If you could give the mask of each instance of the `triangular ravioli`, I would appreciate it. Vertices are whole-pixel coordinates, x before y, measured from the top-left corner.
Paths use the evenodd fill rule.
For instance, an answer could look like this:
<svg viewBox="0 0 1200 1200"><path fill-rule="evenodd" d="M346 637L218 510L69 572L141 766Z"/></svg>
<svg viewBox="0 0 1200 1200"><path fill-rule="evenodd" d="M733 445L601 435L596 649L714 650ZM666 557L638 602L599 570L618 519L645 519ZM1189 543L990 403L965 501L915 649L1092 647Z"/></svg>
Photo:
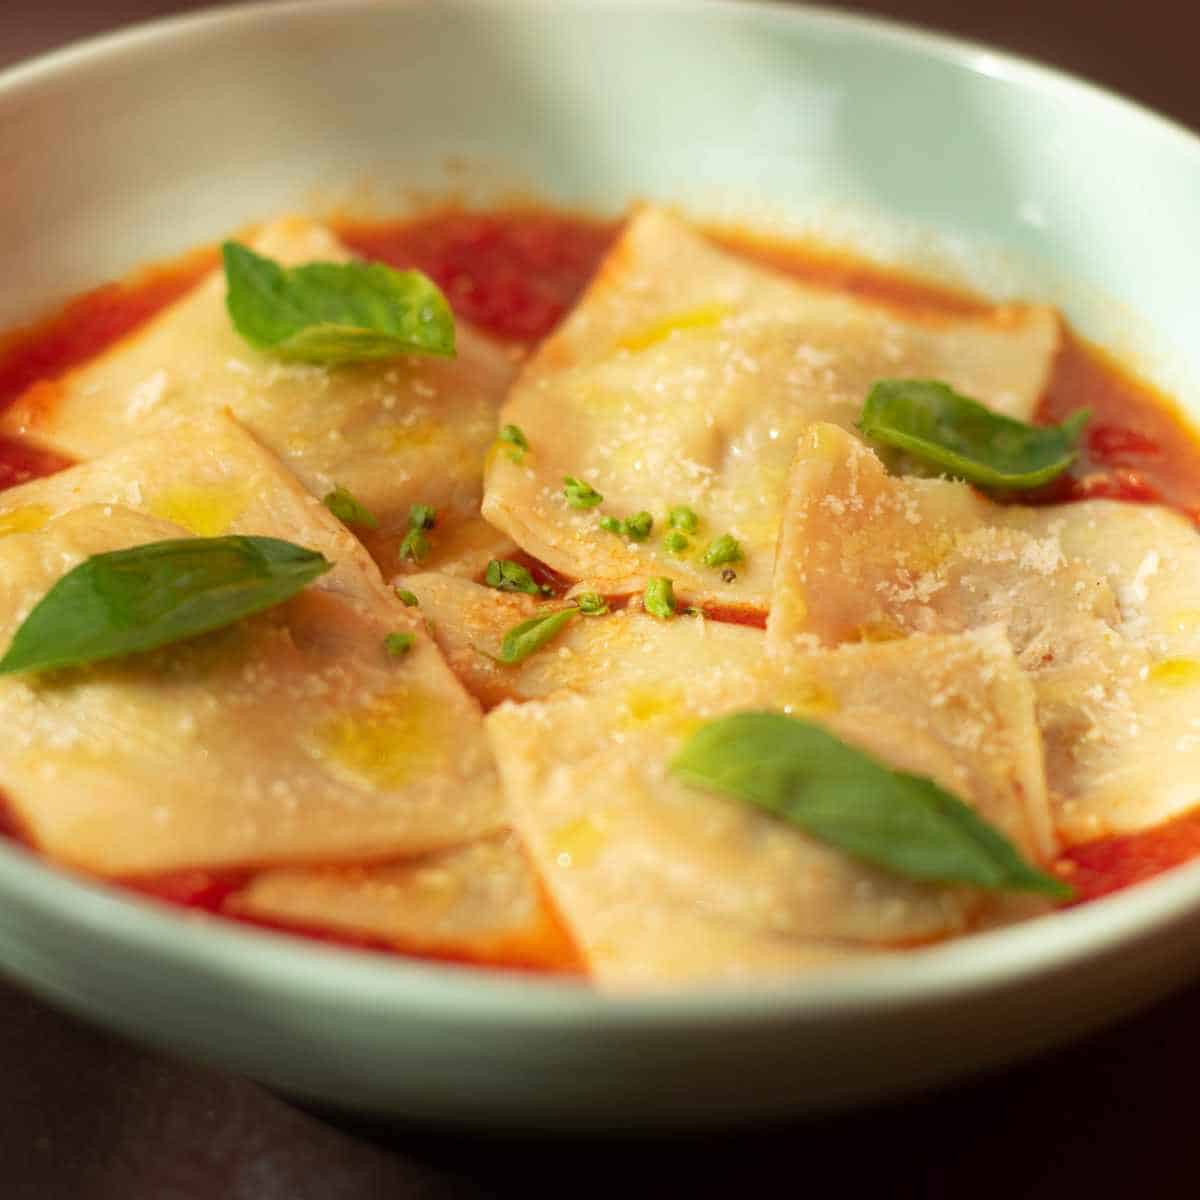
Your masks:
<svg viewBox="0 0 1200 1200"><path fill-rule="evenodd" d="M1034 859L1045 862L1053 851L1031 691L1001 633L993 629L973 635L853 647L745 666L710 666L649 707L642 690L615 686L588 696L559 695L547 701L501 705L487 717L488 731L518 828L599 983L615 987L645 982L657 974L648 930L681 931L669 954L671 978L706 977L800 964L846 948L913 944L964 931L987 911L1030 912L1030 902L997 900L973 889L913 883L854 861L800 833L796 828L739 802L689 788L668 773L668 764L688 735L707 719L746 709L776 709L821 722L837 735L899 769L926 775L958 794ZM729 950L722 963L704 951L703 926Z"/></svg>
<svg viewBox="0 0 1200 1200"><path fill-rule="evenodd" d="M1057 827L1069 843L1152 826L1200 802L1200 533L1180 515L1158 506L1099 500L1040 507L993 504L962 482L890 476L875 453L836 427L824 425L806 432L797 453L768 628L768 646L787 654L794 646L967 630L1000 621L1035 684Z"/></svg>
<svg viewBox="0 0 1200 1200"><path fill-rule="evenodd" d="M250 436L226 417L197 422L187 442L170 432L129 445L110 457L2 493L0 506L0 645L6 645L24 615L61 575L90 554L188 535L185 525L162 516L163 507L223 516L217 531L277 536L320 551L337 566L285 605L185 643L106 663L43 675L0 677L0 787L33 842L56 860L106 875L148 874L182 868L388 859L460 844L502 828L505 819L477 706L453 677L420 622L391 594L357 541ZM411 632L414 646L403 656L389 655L383 639L394 631Z"/></svg>
<svg viewBox="0 0 1200 1200"><path fill-rule="evenodd" d="M342 485L379 518L379 530L357 529L385 568L397 562L396 551L413 502L436 506L440 525L427 566L450 564L465 556L474 571L509 543L478 520L484 454L496 435L496 414L512 373L511 355L459 320L456 331L457 355L453 360L413 356L387 362L334 367L282 362L252 348L236 333L225 308L224 273L216 271L185 297L94 360L53 383L38 386L0 417L0 432L20 436L78 460L107 456L133 439L184 425L227 407L319 497ZM324 226L289 217L271 224L254 242L256 250L286 264L346 260L350 254Z"/></svg>
<svg viewBox="0 0 1200 1200"><path fill-rule="evenodd" d="M578 957L546 900L515 835L507 833L402 863L349 867L283 868L262 872L225 904L230 911L284 924L383 941L405 952L549 969L573 970Z"/></svg>
<svg viewBox="0 0 1200 1200"><path fill-rule="evenodd" d="M661 703L663 684L674 690L691 674L701 672L714 662L750 667L763 655L764 634L760 629L711 621L699 615L664 621L647 614L637 606L599 616L577 616L553 641L518 664L507 665L497 660L504 633L539 613L550 613L567 607L565 602L539 602L524 594L505 593L459 578L429 573L406 577L405 584L420 599L420 612L430 621L432 632L449 664L466 687L488 707L507 699L540 699L562 689L586 692L618 684L644 690L647 704Z"/></svg>
<svg viewBox="0 0 1200 1200"><path fill-rule="evenodd" d="M530 553L571 578L593 581L609 592L637 589L647 576L668 575L689 598L766 608L779 524L798 434L814 420L853 425L872 382L885 377L936 377L1012 416L1029 417L1046 383L1060 337L1058 318L1046 308L1009 308L984 317L910 317L844 295L809 287L717 249L679 221L655 209L644 209L632 219L579 305L525 367L508 397L501 420L519 426L531 445L526 455L492 454L487 474L483 514ZM675 505L689 505L703 522L686 550L669 552L662 543L664 515ZM653 537L639 544L598 526L601 515L622 519L644 510L657 521ZM700 556L710 541L726 533L738 538L745 556L741 563L706 566ZM571 508L562 492L566 475L582 479L604 497L599 507Z"/></svg>

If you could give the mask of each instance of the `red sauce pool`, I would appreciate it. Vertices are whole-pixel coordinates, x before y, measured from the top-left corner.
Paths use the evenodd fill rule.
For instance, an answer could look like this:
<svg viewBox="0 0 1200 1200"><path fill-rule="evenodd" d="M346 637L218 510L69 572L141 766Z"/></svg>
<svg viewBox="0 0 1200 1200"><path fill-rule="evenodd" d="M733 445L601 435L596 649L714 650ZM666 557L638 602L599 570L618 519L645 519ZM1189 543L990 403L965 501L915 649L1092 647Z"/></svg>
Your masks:
<svg viewBox="0 0 1200 1200"><path fill-rule="evenodd" d="M458 314L495 336L530 345L548 333L578 298L615 235L617 225L581 216L536 210L477 213L448 209L411 221L340 224L337 232L359 254L401 267L419 267L438 281ZM1085 445L1072 471L1037 497L1048 502L1103 496L1170 504L1194 519L1200 518L1200 443L1171 403L1080 339L1067 336L1038 419L1055 423L1082 406L1093 410ZM207 250L82 295L45 320L0 339L0 407L33 387L44 387L51 399L54 379L103 351L185 293L216 263L215 253ZM760 261L812 282L924 314L965 314L985 311L979 300L881 270L848 256L720 231L716 239ZM1076 846L1060 858L1057 869L1074 885L1082 902L1147 878L1200 854L1199 810L1150 831ZM182 871L149 879L124 881L127 887L173 905L248 921L227 904L251 872ZM472 959L540 969L576 970L579 960L552 913L539 945L498 947L495 953ZM0 438L0 489L69 466L64 459ZM257 921L249 922L359 948L395 952L397 947L379 940ZM764 615L749 610L714 608L705 612L712 619L762 626ZM0 795L0 835L27 841ZM521 559L560 595L568 583L532 560ZM424 957L456 958L423 948Z"/></svg>

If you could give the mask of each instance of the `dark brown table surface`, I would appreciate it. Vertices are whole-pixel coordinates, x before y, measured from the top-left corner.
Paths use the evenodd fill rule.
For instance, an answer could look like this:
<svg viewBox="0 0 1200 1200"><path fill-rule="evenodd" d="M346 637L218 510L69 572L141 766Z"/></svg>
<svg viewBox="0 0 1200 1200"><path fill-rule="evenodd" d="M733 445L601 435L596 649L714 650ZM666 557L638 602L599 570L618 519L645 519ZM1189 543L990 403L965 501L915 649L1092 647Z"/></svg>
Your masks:
<svg viewBox="0 0 1200 1200"><path fill-rule="evenodd" d="M1200 1078L1200 976L1191 988L1124 1024L1031 1064L938 1094L846 1116L746 1133L633 1141L468 1136L420 1128L388 1128L303 1111L248 1081L151 1053L62 1015L11 986L0 982L0 1196L7 1200L324 1200L557 1193L638 1193L649 1181L666 1194L743 1194L765 1185L792 1192L835 1187L840 1196L1053 1198L1137 1196L1139 1200L1197 1196L1193 1081ZM840 7L878 12L999 44L1086 75L1200 129L1200 87L1196 66L1200 5L1181 0L1102 4L1094 0L1015 0L988 4L957 0L882 0ZM156 15L202 7L186 0L0 0L0 67L79 37Z"/></svg>

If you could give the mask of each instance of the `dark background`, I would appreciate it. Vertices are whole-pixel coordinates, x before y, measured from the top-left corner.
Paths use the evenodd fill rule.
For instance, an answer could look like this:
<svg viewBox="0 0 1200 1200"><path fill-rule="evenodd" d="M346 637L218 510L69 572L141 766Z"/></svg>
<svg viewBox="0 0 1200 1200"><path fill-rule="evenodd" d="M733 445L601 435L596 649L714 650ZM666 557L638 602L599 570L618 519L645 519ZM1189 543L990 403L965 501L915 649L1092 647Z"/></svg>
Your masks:
<svg viewBox="0 0 1200 1200"><path fill-rule="evenodd" d="M145 1052L60 1015L0 982L0 1196L7 1200L363 1200L474 1195L641 1193L727 1195L762 1190L855 1197L871 1193L897 1200L937 1197L1003 1197L1007 1200L1127 1197L1150 1200L1200 1196L1193 1097L1200 1074L1200 980L1190 989L1128 1023L1027 1066L929 1097L846 1116L739 1134L631 1142L470 1137L416 1128L387 1129L302 1112L251 1083ZM1200 129L1200 5L1191 0L1100 3L1095 0L883 0L830 6L888 15L1007 47L1093 79ZM187 0L0 0L0 66L139 19L203 7Z"/></svg>

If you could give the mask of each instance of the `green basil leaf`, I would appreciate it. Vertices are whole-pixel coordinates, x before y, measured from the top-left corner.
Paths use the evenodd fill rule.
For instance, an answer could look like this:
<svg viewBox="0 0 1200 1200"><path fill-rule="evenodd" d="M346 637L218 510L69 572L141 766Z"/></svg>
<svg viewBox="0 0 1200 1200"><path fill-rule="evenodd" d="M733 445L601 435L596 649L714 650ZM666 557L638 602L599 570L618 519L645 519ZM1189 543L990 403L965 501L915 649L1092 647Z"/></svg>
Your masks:
<svg viewBox="0 0 1200 1200"><path fill-rule="evenodd" d="M539 649L558 634L578 613L579 609L572 607L549 614L533 617L511 628L504 635L498 660L503 664L510 665L520 662Z"/></svg>
<svg viewBox="0 0 1200 1200"><path fill-rule="evenodd" d="M419 271L397 271L381 263L314 263L288 269L236 242L226 242L222 248L227 287L227 308L237 332L254 347L290 359L314 363L335 364L385 359L417 353L453 358L455 353L454 318L447 301L435 284Z"/></svg>
<svg viewBox="0 0 1200 1200"><path fill-rule="evenodd" d="M892 770L814 724L773 712L745 712L711 722L693 735L670 766L674 774L692 786L727 793L790 822L809 835L862 861L911 879L943 883L966 883L981 888L1038 892L1065 899L1072 895L1070 887L1026 862L1008 839L979 818L967 805L926 778Z"/></svg>
<svg viewBox="0 0 1200 1200"><path fill-rule="evenodd" d="M18 673L82 665L152 649L221 628L287 600L333 566L321 554L276 538L237 536L187 538L162 541L89 557L57 581L25 619L0 663L0 673Z"/></svg>
<svg viewBox="0 0 1200 1200"><path fill-rule="evenodd" d="M951 474L978 485L1003 489L1028 489L1044 484L1066 470L1078 456L1076 445L1090 414L1087 409L1074 413L1058 426L1033 426L994 412L938 381L885 380L873 384L857 426L864 435L941 467Z"/></svg>

